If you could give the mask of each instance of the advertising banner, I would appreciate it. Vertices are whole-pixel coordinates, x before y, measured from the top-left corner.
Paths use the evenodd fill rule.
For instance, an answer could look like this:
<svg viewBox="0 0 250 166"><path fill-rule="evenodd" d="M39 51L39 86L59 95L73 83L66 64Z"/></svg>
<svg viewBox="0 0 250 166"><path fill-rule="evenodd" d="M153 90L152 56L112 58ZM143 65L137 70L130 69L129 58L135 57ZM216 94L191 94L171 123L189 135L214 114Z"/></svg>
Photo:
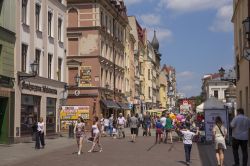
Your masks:
<svg viewBox="0 0 250 166"><path fill-rule="evenodd" d="M79 116L86 120L89 119L90 107L88 106L62 106L62 110L60 112L61 129L62 131L64 130L68 130L68 126L71 124L76 122Z"/></svg>
<svg viewBox="0 0 250 166"><path fill-rule="evenodd" d="M220 116L222 120L224 126L228 129L229 125L228 124L227 112L226 109L224 110L205 110L205 129L206 141L212 141L213 135L213 130L212 132L213 127L215 124L215 118L218 116Z"/></svg>
<svg viewBox="0 0 250 166"><path fill-rule="evenodd" d="M92 86L92 79L91 75L92 69L91 71L91 66L81 66L80 69L80 81L79 86L82 87L88 87Z"/></svg>

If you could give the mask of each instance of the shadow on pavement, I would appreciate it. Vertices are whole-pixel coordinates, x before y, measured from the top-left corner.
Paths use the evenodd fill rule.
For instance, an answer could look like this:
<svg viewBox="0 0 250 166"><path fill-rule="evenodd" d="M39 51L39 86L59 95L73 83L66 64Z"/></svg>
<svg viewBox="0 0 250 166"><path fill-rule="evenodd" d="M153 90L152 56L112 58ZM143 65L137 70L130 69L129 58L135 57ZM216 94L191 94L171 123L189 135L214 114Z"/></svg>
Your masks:
<svg viewBox="0 0 250 166"><path fill-rule="evenodd" d="M199 152L200 158L202 165L203 166L211 166L215 164L216 162L215 155L215 151L211 151L211 144L205 144L197 143L198 150Z"/></svg>
<svg viewBox="0 0 250 166"><path fill-rule="evenodd" d="M186 162L184 161L178 161L178 163L180 163L184 165L186 165Z"/></svg>
<svg viewBox="0 0 250 166"><path fill-rule="evenodd" d="M154 144L148 148L147 151L149 151L158 144Z"/></svg>

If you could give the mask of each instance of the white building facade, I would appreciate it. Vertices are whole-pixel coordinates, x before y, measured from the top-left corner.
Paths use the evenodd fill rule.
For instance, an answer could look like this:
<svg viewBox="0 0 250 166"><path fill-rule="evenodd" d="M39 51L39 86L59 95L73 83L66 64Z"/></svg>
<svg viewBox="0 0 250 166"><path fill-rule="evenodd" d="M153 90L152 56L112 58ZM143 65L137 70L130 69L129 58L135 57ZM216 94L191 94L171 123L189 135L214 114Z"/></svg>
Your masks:
<svg viewBox="0 0 250 166"><path fill-rule="evenodd" d="M59 131L59 110L62 104L63 99L66 98L65 93L65 83L67 79L66 66L66 56L67 50L65 25L66 25L66 0L17 0L16 17L16 35L15 58L15 108L14 141L17 142L21 141L26 138L31 136L32 124L39 120L42 117L45 123L45 134L54 134ZM38 69L35 77L29 77L35 75L32 72L30 65L34 62L38 64Z"/></svg>

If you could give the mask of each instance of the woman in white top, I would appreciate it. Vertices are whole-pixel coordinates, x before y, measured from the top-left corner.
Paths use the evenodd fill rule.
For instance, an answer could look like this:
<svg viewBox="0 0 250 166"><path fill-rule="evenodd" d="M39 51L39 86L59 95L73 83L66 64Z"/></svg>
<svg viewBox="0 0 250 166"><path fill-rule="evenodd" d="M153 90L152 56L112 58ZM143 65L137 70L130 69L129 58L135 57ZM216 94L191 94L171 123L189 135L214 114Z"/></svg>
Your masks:
<svg viewBox="0 0 250 166"><path fill-rule="evenodd" d="M221 118L222 117L217 116L215 119L215 124L213 128L213 139L215 144L216 156L218 164L218 166L223 166L224 162L224 150L226 149L226 145L225 140L227 134L227 130L223 125Z"/></svg>
<svg viewBox="0 0 250 166"><path fill-rule="evenodd" d="M100 134L101 130L101 126L98 121L98 117L96 115L93 120L92 130L92 134L94 138L92 148L87 152L93 152L94 149L97 144L99 148L99 152L102 152L102 145L100 143L101 132Z"/></svg>
<svg viewBox="0 0 250 166"><path fill-rule="evenodd" d="M40 149L40 141L42 146L41 148L43 149L45 145L44 136L44 124L43 119L44 118L40 117L40 120L37 124L37 129L36 140L36 144L35 148L38 149Z"/></svg>
<svg viewBox="0 0 250 166"><path fill-rule="evenodd" d="M83 143L83 139L85 132L85 124L83 118L79 116L78 119L78 120L74 128L74 132L76 135L76 139L78 147L78 155L82 154L81 153Z"/></svg>

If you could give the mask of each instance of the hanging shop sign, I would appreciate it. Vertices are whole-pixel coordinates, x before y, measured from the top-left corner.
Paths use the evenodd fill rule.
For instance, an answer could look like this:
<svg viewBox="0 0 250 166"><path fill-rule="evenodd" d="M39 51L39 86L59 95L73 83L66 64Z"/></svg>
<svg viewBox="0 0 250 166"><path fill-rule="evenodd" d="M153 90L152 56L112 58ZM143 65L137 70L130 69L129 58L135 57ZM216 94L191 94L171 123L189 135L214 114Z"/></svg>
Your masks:
<svg viewBox="0 0 250 166"><path fill-rule="evenodd" d="M80 69L80 85L78 86L83 87L88 87L92 86L92 79L91 74L92 70L91 68L93 67L89 66L81 66Z"/></svg>

